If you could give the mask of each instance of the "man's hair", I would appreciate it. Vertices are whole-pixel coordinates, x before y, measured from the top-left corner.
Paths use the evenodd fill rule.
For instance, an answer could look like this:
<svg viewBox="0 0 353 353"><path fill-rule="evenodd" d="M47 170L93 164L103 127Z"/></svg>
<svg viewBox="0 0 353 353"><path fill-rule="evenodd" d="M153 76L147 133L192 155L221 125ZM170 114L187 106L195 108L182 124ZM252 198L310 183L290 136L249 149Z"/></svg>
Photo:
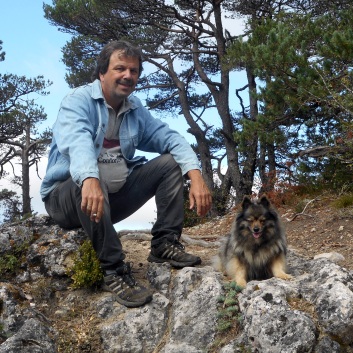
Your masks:
<svg viewBox="0 0 353 353"><path fill-rule="evenodd" d="M100 79L99 75L107 72L109 65L111 55L116 51L120 51L124 56L138 58L139 62L139 78L143 70L142 61L143 63L143 57L141 49L137 47L126 41L120 40L118 41L112 41L106 44L103 48L98 57L97 64L95 69L92 75L92 82L96 79Z"/></svg>

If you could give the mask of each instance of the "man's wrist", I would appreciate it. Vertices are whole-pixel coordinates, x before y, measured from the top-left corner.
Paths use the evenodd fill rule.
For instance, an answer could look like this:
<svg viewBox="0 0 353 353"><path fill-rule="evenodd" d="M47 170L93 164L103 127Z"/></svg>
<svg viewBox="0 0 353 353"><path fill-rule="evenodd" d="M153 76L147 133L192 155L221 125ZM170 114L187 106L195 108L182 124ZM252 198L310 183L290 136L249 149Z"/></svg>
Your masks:
<svg viewBox="0 0 353 353"><path fill-rule="evenodd" d="M194 169L189 171L188 170L187 175L190 180L198 178L202 178L202 176L200 170L196 169Z"/></svg>

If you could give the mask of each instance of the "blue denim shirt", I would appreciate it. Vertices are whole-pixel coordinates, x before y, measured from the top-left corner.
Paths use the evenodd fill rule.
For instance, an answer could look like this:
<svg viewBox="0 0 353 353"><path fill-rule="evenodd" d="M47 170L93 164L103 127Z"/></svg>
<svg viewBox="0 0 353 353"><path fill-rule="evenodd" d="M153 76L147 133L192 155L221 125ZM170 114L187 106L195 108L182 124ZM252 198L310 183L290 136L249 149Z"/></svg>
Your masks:
<svg viewBox="0 0 353 353"><path fill-rule="evenodd" d="M46 173L42 183L40 192L43 200L59 183L71 177L76 184L81 187L84 180L89 177L99 178L97 159L102 146L104 137L108 123L108 109L106 105L99 80L95 80L93 83L73 89L63 100L60 107L57 119L53 127L53 135ZM131 108L124 113L120 128L119 135L122 153L127 162L130 174L134 166L147 162L146 158L142 156L134 156L136 149L147 152L153 152L161 154L171 153L185 175L191 169L200 169L197 156L182 135L171 129L166 123L154 118L137 97L129 96Z"/></svg>

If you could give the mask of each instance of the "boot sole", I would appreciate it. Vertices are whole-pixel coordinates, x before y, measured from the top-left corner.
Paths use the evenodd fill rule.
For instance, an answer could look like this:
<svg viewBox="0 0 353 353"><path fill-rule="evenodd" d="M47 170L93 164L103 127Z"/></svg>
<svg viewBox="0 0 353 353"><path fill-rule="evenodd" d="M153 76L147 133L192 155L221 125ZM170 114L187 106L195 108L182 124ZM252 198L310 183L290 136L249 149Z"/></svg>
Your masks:
<svg viewBox="0 0 353 353"><path fill-rule="evenodd" d="M193 261L183 262L176 261L172 259L166 259L158 258L151 254L150 254L147 259L149 262L160 263L166 263L164 262L170 263L173 267L177 268L192 267L201 264L201 259L199 258Z"/></svg>
<svg viewBox="0 0 353 353"><path fill-rule="evenodd" d="M121 298L112 290L107 285L103 284L102 287L103 290L110 292L114 294L115 294L115 298L118 303L130 308L133 308L142 306L152 301L153 295L151 294L146 297L142 300L142 299L139 301L133 301L135 302L125 300Z"/></svg>

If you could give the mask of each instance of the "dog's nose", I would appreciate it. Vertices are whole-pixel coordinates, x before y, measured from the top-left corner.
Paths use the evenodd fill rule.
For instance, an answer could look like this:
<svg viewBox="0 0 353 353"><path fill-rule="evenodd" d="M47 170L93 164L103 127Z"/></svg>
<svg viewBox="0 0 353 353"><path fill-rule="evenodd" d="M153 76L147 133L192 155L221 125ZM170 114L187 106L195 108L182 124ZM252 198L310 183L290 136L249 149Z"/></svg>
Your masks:
<svg viewBox="0 0 353 353"><path fill-rule="evenodd" d="M260 230L260 228L258 227L254 227L253 230L255 233L259 232Z"/></svg>

